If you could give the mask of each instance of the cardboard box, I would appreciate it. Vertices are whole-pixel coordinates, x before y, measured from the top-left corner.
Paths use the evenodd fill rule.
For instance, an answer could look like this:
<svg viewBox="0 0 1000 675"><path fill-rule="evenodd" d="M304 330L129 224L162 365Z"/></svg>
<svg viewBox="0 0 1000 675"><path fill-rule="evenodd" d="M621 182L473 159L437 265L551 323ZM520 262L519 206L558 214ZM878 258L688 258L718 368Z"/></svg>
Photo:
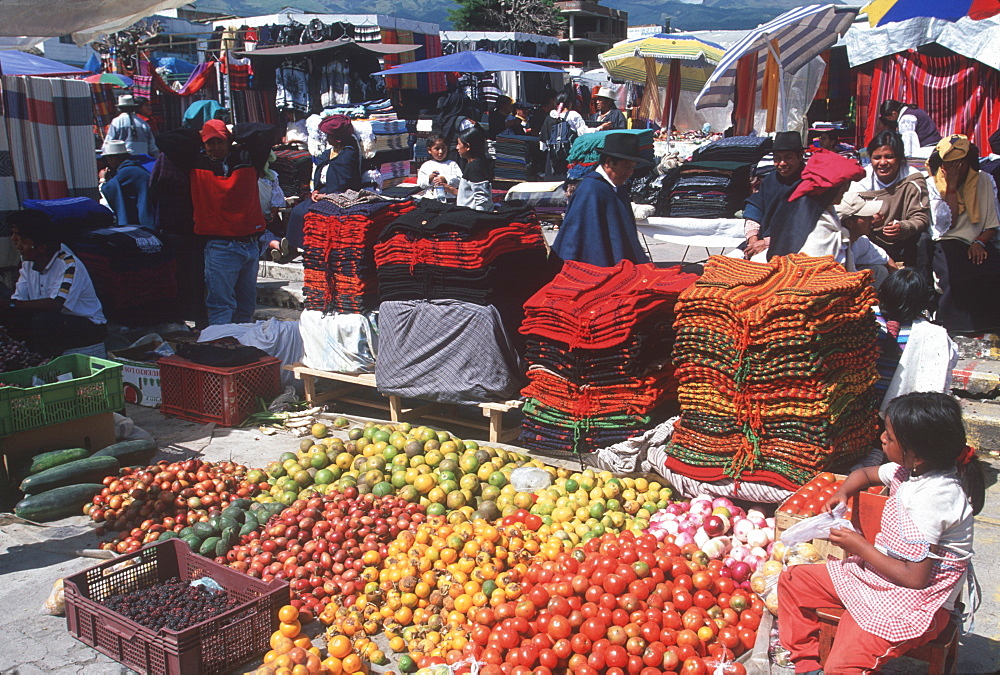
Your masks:
<svg viewBox="0 0 1000 675"><path fill-rule="evenodd" d="M107 358L123 365L122 376L125 400L129 403L155 408L161 405L162 399L160 377L160 370L156 362L142 360L161 343L158 342L152 345L144 345L109 353Z"/></svg>
<svg viewBox="0 0 1000 675"><path fill-rule="evenodd" d="M115 427L113 413L107 412L30 430L15 433L0 439L0 447L7 469L20 461L48 451L71 448L82 447L94 452L113 444L115 440Z"/></svg>

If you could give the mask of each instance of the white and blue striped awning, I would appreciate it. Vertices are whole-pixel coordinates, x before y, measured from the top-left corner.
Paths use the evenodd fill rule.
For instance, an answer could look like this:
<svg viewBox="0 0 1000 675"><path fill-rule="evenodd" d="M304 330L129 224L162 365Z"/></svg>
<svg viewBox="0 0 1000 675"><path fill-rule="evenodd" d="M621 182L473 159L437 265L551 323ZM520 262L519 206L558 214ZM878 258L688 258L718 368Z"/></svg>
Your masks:
<svg viewBox="0 0 1000 675"><path fill-rule="evenodd" d="M780 53L780 65L786 76L793 74L822 52L835 44L840 36L850 27L858 12L857 8L838 5L811 5L793 9L754 29L741 40L728 49L696 99L695 107L699 109L711 107L724 107L733 100L736 83L737 62L742 56L757 50L757 91L761 88L768 55L768 44L776 39Z"/></svg>

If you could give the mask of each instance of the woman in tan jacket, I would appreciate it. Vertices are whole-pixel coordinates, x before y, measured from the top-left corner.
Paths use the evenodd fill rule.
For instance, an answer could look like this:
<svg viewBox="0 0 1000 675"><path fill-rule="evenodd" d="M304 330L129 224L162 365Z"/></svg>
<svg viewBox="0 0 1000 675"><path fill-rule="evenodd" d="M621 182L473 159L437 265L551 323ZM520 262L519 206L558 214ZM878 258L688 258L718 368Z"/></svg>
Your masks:
<svg viewBox="0 0 1000 675"><path fill-rule="evenodd" d="M930 249L929 226L930 218L928 192L925 175L920 171L907 165L901 136L893 131L883 131L876 135L868 145L868 152L871 162L863 179L852 184L848 192L859 194L866 201L882 201L881 213L874 220L870 239L888 252L891 258L908 266L915 266L925 272L929 269Z"/></svg>

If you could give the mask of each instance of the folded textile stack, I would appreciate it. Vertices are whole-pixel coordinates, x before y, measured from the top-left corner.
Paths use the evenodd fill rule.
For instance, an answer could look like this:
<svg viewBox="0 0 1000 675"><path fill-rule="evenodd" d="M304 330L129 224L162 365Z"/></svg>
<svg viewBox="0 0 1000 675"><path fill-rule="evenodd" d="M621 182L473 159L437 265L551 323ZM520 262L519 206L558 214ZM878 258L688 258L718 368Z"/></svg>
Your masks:
<svg viewBox="0 0 1000 675"><path fill-rule="evenodd" d="M876 441L877 326L872 307L876 303L869 272L848 273L831 259L796 255L777 257L765 264L717 256L711 258L701 279L682 294L677 304L676 339L673 352L682 413L667 451L667 469L703 482L731 479L794 490L821 471L847 467L865 455Z"/></svg>
<svg viewBox="0 0 1000 675"><path fill-rule="evenodd" d="M652 264L636 265L626 260L609 269L568 260L558 275L525 303L525 318L520 331L527 336L528 385L521 393L527 398L520 440L526 447L541 451L589 452L640 434L649 426L653 412L675 398L677 384L668 357L673 341L674 306L680 293L698 278L694 275L679 272L679 268L658 269Z"/></svg>
<svg viewBox="0 0 1000 675"><path fill-rule="evenodd" d="M743 208L744 201L750 192L750 176L752 165L740 162L714 160L716 161L695 161L686 163L681 166L679 175L672 187L669 198L669 217L718 218L733 218L736 212Z"/></svg>
<svg viewBox="0 0 1000 675"><path fill-rule="evenodd" d="M755 164L769 154L773 145L773 140L767 136L734 136L720 139L696 149L693 155L693 160L697 162L710 161L722 161Z"/></svg>
<svg viewBox="0 0 1000 675"><path fill-rule="evenodd" d="M498 180L505 180L523 182L531 175L533 166L533 159L538 152L538 137L507 135L502 134L496 137L495 146L495 154L494 177Z"/></svg>
<svg viewBox="0 0 1000 675"><path fill-rule="evenodd" d="M428 299L450 299L485 305L494 304L506 318L519 315L523 302L548 280L542 276L546 268L544 240L538 221L530 209L508 207L489 213L422 199L418 207L391 223L385 230L374 250L382 301ZM515 332L519 323L510 327Z"/></svg>
<svg viewBox="0 0 1000 675"><path fill-rule="evenodd" d="M572 180L582 179L586 174L596 169L600 155L599 150L603 145L605 136L611 133L625 133L634 134L639 137L639 151L640 155L651 162L655 162L653 133L650 129L632 130L598 131L580 136L574 141L567 159L569 167L567 177Z"/></svg>
<svg viewBox="0 0 1000 675"><path fill-rule="evenodd" d="M175 309L177 305L176 264L174 254L166 249L154 233L136 227L117 227L96 230L82 234L72 242L72 249L85 266L102 304L103 312L108 320L127 325L145 325L176 320Z"/></svg>
<svg viewBox="0 0 1000 675"><path fill-rule="evenodd" d="M303 255L305 308L325 312L363 312L376 309L379 303L378 288L373 248L383 229L399 216L414 208L412 201L391 201L363 191L330 195L314 204L305 218Z"/></svg>

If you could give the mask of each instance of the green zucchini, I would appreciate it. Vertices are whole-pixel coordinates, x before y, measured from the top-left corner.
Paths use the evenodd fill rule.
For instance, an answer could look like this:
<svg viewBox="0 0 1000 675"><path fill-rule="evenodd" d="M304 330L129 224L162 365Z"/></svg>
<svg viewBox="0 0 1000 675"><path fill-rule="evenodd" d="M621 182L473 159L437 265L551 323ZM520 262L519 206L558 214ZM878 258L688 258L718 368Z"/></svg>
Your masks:
<svg viewBox="0 0 1000 675"><path fill-rule="evenodd" d="M120 466L118 460L113 457L89 457L67 463L27 477L21 482L21 490L28 494L38 494L55 488L82 483L96 483L101 481L106 477L117 473Z"/></svg>
<svg viewBox="0 0 1000 675"><path fill-rule="evenodd" d="M117 458L121 466L128 466L139 465L146 466L159 450L154 440L135 440L119 442L106 447L96 452L93 456L107 456Z"/></svg>
<svg viewBox="0 0 1000 675"><path fill-rule="evenodd" d="M43 453L33 457L30 464L22 474L22 478L74 461L90 456L89 451L84 448L71 448L69 449L57 450Z"/></svg>
<svg viewBox="0 0 1000 675"><path fill-rule="evenodd" d="M103 490L104 485L95 483L85 483L54 488L42 494L28 496L16 505L14 511L17 516L36 522L43 522L55 520L74 515L82 515L82 507L88 501Z"/></svg>

